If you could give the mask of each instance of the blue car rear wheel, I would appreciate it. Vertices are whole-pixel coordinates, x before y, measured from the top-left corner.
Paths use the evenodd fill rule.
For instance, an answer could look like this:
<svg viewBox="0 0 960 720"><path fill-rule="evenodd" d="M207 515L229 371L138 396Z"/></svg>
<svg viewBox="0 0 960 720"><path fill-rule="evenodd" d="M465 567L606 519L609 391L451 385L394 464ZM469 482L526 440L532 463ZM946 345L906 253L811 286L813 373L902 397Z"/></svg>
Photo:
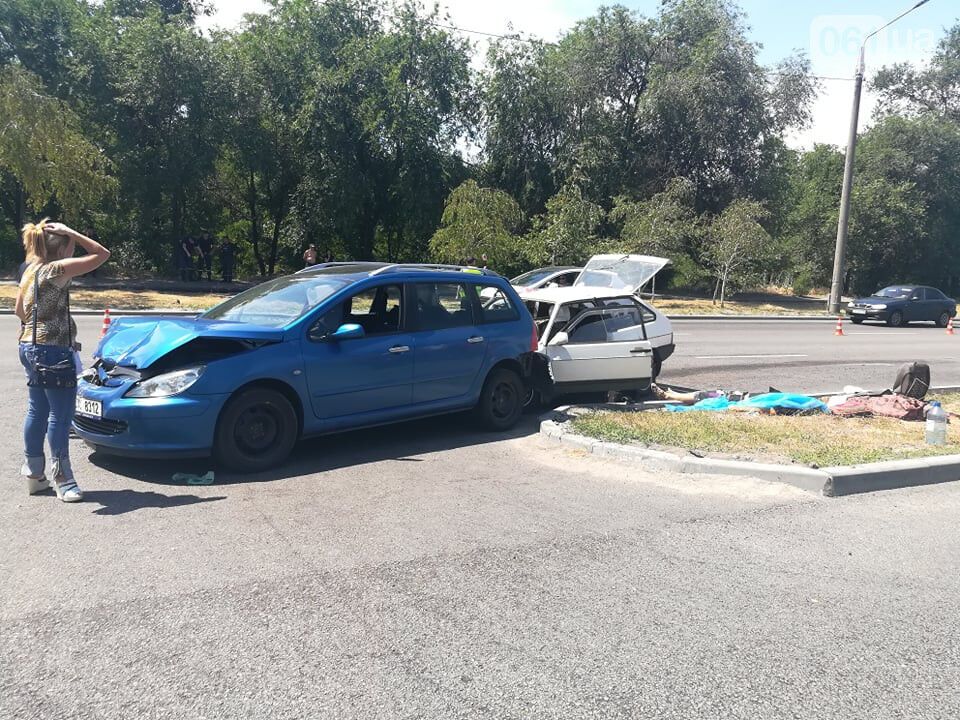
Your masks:
<svg viewBox="0 0 960 720"><path fill-rule="evenodd" d="M257 472L277 466L285 460L297 441L299 427L296 413L291 404L283 394L272 389L255 387L241 392L229 401L222 412L217 426L214 451L217 461L228 468L240 472Z"/></svg>
<svg viewBox="0 0 960 720"><path fill-rule="evenodd" d="M482 425L488 429L501 431L512 428L519 420L522 414L526 394L521 379L514 371L504 368L493 369L485 381L476 410L477 415Z"/></svg>

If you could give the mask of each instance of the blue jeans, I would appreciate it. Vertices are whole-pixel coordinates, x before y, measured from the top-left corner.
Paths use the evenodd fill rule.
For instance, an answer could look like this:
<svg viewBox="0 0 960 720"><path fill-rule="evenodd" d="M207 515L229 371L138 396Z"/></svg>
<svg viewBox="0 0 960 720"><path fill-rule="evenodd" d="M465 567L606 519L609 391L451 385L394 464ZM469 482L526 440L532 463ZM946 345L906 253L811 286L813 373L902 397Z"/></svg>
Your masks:
<svg viewBox="0 0 960 720"><path fill-rule="evenodd" d="M49 445L54 475L58 480L74 479L69 459L69 434L75 411L76 388L54 388L28 387L28 407L24 428L25 455L30 474L37 476L44 474L44 435ZM71 348L53 345L37 345L36 349L29 343L20 343L19 356L29 381L34 373L33 355L44 364L53 365L67 358L74 359L74 353Z"/></svg>

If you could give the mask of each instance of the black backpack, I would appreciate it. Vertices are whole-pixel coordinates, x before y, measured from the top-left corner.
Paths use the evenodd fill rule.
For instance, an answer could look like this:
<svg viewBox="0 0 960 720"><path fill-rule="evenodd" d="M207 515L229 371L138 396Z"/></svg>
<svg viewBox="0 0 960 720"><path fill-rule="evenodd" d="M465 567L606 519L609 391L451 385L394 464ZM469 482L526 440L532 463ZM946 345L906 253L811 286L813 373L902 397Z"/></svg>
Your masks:
<svg viewBox="0 0 960 720"><path fill-rule="evenodd" d="M898 370L893 388L893 392L917 399L923 399L930 387L930 369L928 364L923 362L913 362L902 365Z"/></svg>

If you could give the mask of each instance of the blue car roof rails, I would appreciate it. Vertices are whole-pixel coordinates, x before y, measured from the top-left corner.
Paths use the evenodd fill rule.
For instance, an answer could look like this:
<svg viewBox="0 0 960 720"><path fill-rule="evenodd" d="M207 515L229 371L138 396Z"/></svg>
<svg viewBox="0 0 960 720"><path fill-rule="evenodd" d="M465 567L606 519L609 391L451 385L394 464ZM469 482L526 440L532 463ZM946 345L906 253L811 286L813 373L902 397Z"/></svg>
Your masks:
<svg viewBox="0 0 960 720"><path fill-rule="evenodd" d="M345 267L370 266L376 268L384 266L384 263L379 263L371 261L330 261L332 262L321 263L303 268L295 272L294 274L308 273L322 269L340 267Z"/></svg>
<svg viewBox="0 0 960 720"><path fill-rule="evenodd" d="M457 272L465 272L487 276L499 277L499 275L493 271L486 269L456 265L417 263L398 263L383 266L371 272L371 276L389 272L397 272L409 270L445 270Z"/></svg>

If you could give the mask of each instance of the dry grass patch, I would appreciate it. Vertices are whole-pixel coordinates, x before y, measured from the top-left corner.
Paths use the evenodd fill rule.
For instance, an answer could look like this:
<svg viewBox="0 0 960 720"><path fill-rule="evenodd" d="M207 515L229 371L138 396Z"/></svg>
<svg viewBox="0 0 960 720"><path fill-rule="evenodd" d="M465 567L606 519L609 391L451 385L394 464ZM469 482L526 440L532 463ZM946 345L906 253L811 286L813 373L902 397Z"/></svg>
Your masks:
<svg viewBox="0 0 960 720"><path fill-rule="evenodd" d="M754 414L701 412L679 413L645 411L641 412L602 412L583 415L572 421L577 433L603 440L622 443L636 443L664 449L678 449L734 455L738 457L777 462L793 462L824 467L939 455L960 454L960 429L955 425L948 430L948 446L936 447L925 445L924 423L880 418L842 418L825 414L802 416L777 416ZM959 394L949 400L956 406L960 406Z"/></svg>
<svg viewBox="0 0 960 720"><path fill-rule="evenodd" d="M764 314L789 315L823 314L824 310L824 303L817 301L804 301L792 300L781 303L768 301L760 302L727 301L723 308L708 299L689 298L673 299L660 298L652 301L655 307L668 315L703 314L738 315Z"/></svg>
<svg viewBox="0 0 960 720"><path fill-rule="evenodd" d="M85 289L73 288L71 292L71 303L75 308L133 310L175 309L192 310L206 310L232 296L217 294L190 294L168 293L147 290L143 291L131 291L112 289ZM16 299L17 287L13 285L0 285L0 308L13 309Z"/></svg>

